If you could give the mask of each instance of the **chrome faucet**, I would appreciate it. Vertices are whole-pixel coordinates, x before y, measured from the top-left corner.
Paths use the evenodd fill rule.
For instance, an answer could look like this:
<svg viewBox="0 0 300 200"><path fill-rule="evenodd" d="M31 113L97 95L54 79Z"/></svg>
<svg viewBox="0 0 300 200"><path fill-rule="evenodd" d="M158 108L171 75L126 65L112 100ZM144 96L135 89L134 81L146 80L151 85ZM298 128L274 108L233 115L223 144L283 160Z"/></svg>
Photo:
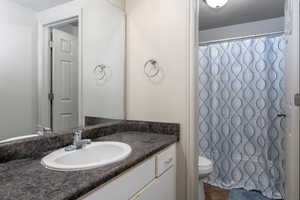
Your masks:
<svg viewBox="0 0 300 200"><path fill-rule="evenodd" d="M73 144L66 147L65 146L65 151L72 151L76 150L81 149L85 146L89 144L91 144L91 140L89 139L82 139L82 129L77 129L73 130Z"/></svg>

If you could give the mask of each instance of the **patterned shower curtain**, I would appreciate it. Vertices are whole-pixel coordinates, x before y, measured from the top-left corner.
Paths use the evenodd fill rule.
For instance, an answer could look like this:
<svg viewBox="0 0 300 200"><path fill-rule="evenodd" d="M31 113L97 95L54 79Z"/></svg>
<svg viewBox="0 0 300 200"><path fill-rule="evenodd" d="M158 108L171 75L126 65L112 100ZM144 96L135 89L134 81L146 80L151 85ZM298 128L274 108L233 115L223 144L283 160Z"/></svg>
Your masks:
<svg viewBox="0 0 300 200"><path fill-rule="evenodd" d="M285 88L285 57L287 41L284 36L276 36L272 37L265 37L213 44L199 47L199 72L198 76L199 90L199 118L198 125L200 154L214 161L214 171L205 181L210 184L226 189L241 188L260 191L267 197L274 199L281 199L284 195L284 153L285 119L277 115L286 111Z"/></svg>

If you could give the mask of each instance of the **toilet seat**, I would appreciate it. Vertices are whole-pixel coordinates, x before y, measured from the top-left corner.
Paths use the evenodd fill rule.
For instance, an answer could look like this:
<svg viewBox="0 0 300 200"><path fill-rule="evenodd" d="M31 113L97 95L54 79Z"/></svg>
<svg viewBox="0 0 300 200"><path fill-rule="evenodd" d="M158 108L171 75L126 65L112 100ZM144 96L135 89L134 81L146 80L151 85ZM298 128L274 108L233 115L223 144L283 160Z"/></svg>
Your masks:
<svg viewBox="0 0 300 200"><path fill-rule="evenodd" d="M198 165L199 175L204 174L208 174L212 172L213 170L213 165L212 161L204 157L200 156L199 155Z"/></svg>

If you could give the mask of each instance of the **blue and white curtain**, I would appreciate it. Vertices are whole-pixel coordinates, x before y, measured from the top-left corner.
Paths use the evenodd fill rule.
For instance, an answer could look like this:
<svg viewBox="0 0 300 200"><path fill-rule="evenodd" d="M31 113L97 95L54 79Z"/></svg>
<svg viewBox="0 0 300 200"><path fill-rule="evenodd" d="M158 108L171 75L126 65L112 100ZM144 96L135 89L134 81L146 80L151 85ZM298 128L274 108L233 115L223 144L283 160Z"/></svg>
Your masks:
<svg viewBox="0 0 300 200"><path fill-rule="evenodd" d="M214 172L207 178L206 182L226 189L241 188L260 191L267 197L274 199L281 199L284 195L284 157L285 119L277 115L286 112L285 87L285 57L287 41L284 36L274 36L249 39L208 45L199 47L199 72L198 76L199 92L199 118L198 125L200 154L214 161Z"/></svg>

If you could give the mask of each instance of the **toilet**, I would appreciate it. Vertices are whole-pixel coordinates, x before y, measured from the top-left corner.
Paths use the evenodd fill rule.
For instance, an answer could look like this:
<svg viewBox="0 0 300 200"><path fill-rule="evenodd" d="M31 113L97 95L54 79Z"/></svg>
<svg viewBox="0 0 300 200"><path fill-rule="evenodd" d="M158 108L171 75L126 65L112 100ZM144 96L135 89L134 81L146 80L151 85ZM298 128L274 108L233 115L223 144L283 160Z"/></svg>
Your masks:
<svg viewBox="0 0 300 200"><path fill-rule="evenodd" d="M204 187L202 179L206 177L211 173L212 173L213 169L213 165L212 161L204 157L200 156L199 155L198 164L199 182L199 200L205 200L205 196Z"/></svg>

